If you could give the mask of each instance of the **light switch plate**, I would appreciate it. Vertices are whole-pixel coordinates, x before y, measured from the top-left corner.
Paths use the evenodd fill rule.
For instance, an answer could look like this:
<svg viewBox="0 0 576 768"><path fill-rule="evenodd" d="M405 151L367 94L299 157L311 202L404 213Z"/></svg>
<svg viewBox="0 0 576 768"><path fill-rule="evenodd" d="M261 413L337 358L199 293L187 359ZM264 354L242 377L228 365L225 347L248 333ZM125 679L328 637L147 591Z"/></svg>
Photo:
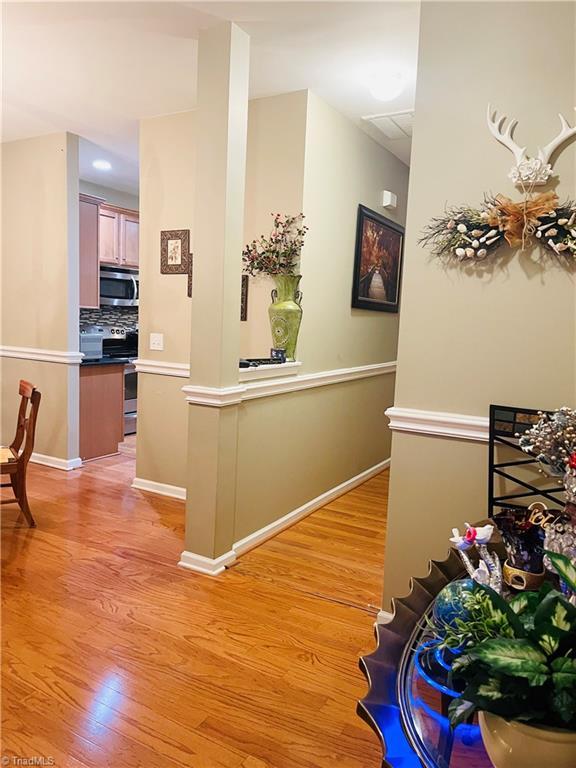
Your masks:
<svg viewBox="0 0 576 768"><path fill-rule="evenodd" d="M163 333L150 333L149 346L150 350L158 351L162 351L164 348L164 337Z"/></svg>

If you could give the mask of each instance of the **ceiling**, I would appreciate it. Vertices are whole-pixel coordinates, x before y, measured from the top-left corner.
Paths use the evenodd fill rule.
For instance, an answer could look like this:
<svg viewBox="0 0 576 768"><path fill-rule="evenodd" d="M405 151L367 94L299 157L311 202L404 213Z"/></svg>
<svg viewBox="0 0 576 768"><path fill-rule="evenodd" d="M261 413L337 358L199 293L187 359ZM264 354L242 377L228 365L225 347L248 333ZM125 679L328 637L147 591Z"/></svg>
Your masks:
<svg viewBox="0 0 576 768"><path fill-rule="evenodd" d="M401 117L403 131L389 131L395 120L364 120L363 117L413 110L418 38L419 4L412 2L230 2L179 3L165 2L65 2L13 3L4 4L4 87L2 108L2 137L4 142L68 129L84 138L81 145L81 178L129 192L138 191L138 122L140 118L188 110L195 106L197 43L199 30L228 19L238 23L251 37L250 99L309 88L355 122L405 162L409 163L410 141L407 119ZM402 67L410 76L405 92L386 104L371 97L364 80L374 69L384 66ZM94 170L93 159L109 159L113 168L108 172Z"/></svg>

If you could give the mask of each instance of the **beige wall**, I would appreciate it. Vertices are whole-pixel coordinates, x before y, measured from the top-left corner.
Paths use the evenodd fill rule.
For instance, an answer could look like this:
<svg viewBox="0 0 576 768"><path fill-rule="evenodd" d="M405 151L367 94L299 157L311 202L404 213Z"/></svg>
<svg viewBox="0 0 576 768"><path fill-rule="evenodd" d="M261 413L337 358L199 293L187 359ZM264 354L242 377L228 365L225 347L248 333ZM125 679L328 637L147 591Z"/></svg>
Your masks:
<svg viewBox="0 0 576 768"><path fill-rule="evenodd" d="M308 99L308 91L299 91L294 93L249 101L249 108L246 177L245 222L244 237L246 243L270 232L272 225L272 213L280 212L294 215L303 211L304 161ZM271 278L263 275L249 279L248 320L241 323L241 344L240 353L242 357L268 357L272 342L267 312L271 300L270 295L274 284Z"/></svg>
<svg viewBox="0 0 576 768"><path fill-rule="evenodd" d="M77 268L72 259L73 242L69 244L70 229L74 234L77 248L78 204L72 205L70 183L74 184L74 175L77 171L78 138L70 134L61 133L2 144L2 278L3 282L2 319L2 344L61 350L78 349L78 299ZM28 299L25 313L22 301ZM76 175L75 188L77 197L78 183Z"/></svg>
<svg viewBox="0 0 576 768"><path fill-rule="evenodd" d="M109 204L133 210L139 210L139 198L137 194L132 194L103 185L96 184L80 178L79 185L80 192L86 194L104 198Z"/></svg>
<svg viewBox="0 0 576 768"><path fill-rule="evenodd" d="M352 281L358 203L363 204L400 223L405 221L409 169L398 159L379 145L356 126L313 93L309 93L306 135L306 157L303 206L310 229L302 258L303 317L298 354L308 372L395 360L398 330L398 314L351 309ZM394 191L398 197L398 209L388 212L379 205L383 189Z"/></svg>
<svg viewBox="0 0 576 768"><path fill-rule="evenodd" d="M488 3L426 3L422 5L420 53L397 374L396 405L407 408L487 416L489 403L548 408L573 404L575 392L574 283L569 272L540 257L538 250L517 256L504 247L497 258L479 270L460 265L444 266L416 243L429 218L441 214L446 203L480 205L486 192L501 193L520 199L507 177L514 157L490 136L485 117L487 103L520 120L515 134L531 155L559 131L558 111L573 122L575 90L575 3L498 3L498 23L494 24L494 7ZM429 557L444 557L451 527L486 515L486 445L405 434L393 437L391 485L384 587L385 600L407 591L409 576L423 574ZM555 162L559 198L575 197L574 148L572 143ZM473 39L489 41L489 48L469 42Z"/></svg>
<svg viewBox="0 0 576 768"><path fill-rule="evenodd" d="M303 319L297 356L302 362L303 373L395 361L398 315L351 309L352 277L358 203L377 209L382 189L395 190L400 202L394 218L402 224L405 215L409 169L326 103L308 91L251 102L247 194L247 232L270 231L270 212L305 213L310 230L302 259ZM235 540L241 539L323 493L390 457L390 433L384 411L394 400L394 373L378 377L242 403L239 420ZM252 302L249 320L254 327L250 340L266 337L266 348L270 345L267 313L269 284L257 301ZM260 355L262 346L253 348Z"/></svg>
<svg viewBox="0 0 576 768"><path fill-rule="evenodd" d="M195 194L195 112L185 112L140 121L140 309L139 316L140 358L162 362L189 363L191 316L191 301L187 294L187 275L160 275L160 231L174 229L190 229L193 238L193 217ZM139 379L137 454L137 477L180 487L185 485L187 434L187 405L181 390L187 379L140 372ZM164 333L164 351L149 350L150 332Z"/></svg>
<svg viewBox="0 0 576 768"><path fill-rule="evenodd" d="M238 444L237 495L234 541L239 540L285 515L328 490L374 466L390 455L390 433L382 404L393 401L394 374L377 377L245 402L240 409Z"/></svg>
<svg viewBox="0 0 576 768"><path fill-rule="evenodd" d="M2 144L2 314L1 345L24 348L21 353L25 356L26 348L63 351L78 351L78 136L61 133ZM35 362L25 359L2 358L2 440L11 439L18 402L18 379L27 377L42 391L42 402L38 422L35 452L62 459L78 458L78 366L47 362Z"/></svg>

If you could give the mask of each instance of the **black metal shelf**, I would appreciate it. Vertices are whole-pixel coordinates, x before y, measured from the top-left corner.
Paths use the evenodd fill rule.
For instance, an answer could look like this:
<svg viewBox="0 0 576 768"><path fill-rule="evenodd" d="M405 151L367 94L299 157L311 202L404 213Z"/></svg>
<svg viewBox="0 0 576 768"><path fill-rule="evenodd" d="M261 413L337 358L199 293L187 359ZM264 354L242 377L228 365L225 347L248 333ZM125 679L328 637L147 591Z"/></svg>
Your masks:
<svg viewBox="0 0 576 768"><path fill-rule="evenodd" d="M521 435L535 424L540 419L538 410L497 405L490 405L489 432L488 514L491 519L498 508L526 508L529 504L516 503L512 504L509 502L522 500L530 503L535 500L545 500L561 507L564 505L564 493L562 485L543 487L532 483L526 478L522 479L512 472L510 468L521 467L525 470L533 467L534 481L541 480L540 465L536 458L529 458L521 449L517 435ZM497 448L503 446L521 454L522 458L502 461L496 461ZM495 492L496 478L502 478L517 486L506 493L497 495Z"/></svg>

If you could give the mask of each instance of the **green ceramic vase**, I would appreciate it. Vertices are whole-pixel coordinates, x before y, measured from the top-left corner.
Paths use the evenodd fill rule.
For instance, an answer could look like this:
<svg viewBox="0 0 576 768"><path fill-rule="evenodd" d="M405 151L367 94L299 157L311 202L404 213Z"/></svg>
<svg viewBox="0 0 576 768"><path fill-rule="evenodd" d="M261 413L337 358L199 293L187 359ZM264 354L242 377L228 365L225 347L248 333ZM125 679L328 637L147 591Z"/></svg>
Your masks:
<svg viewBox="0 0 576 768"><path fill-rule="evenodd" d="M272 302L268 311L270 320L273 343L273 348L285 350L287 360L295 360L297 340L303 312L301 306L302 294L298 287L302 275L273 275L276 287L272 292Z"/></svg>

